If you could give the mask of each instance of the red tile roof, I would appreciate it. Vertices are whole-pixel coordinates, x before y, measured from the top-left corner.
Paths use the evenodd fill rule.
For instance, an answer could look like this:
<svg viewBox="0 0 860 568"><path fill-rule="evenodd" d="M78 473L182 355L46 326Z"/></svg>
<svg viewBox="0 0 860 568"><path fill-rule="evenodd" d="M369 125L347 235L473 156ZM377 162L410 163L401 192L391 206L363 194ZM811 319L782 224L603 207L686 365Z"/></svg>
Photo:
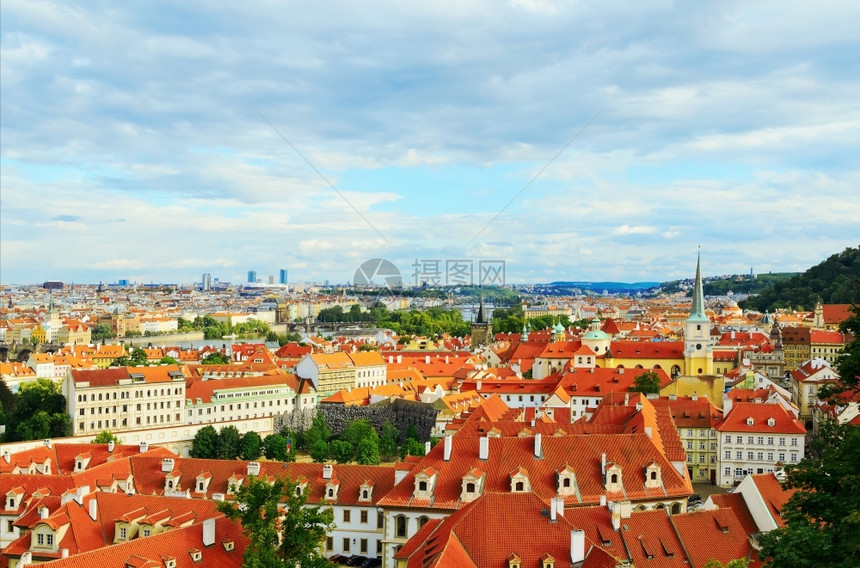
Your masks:
<svg viewBox="0 0 860 568"><path fill-rule="evenodd" d="M805 434L806 430L802 422L796 419L779 404L767 404L740 402L733 406L721 425L716 428L723 432L763 432L781 434ZM769 427L768 422L771 417L774 421L774 425ZM747 423L751 417L752 425Z"/></svg>
<svg viewBox="0 0 860 568"><path fill-rule="evenodd" d="M734 559L747 558L754 554L746 531L734 513L728 509L719 509L672 516L671 520L681 538L685 542L694 567L700 567L710 560L714 559L724 564Z"/></svg>

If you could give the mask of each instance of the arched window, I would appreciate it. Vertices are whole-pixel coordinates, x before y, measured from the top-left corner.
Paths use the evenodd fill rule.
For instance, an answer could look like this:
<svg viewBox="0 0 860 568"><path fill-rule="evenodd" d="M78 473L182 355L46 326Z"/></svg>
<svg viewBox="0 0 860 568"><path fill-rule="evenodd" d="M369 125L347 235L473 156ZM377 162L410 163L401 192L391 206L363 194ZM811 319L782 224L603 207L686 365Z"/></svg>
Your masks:
<svg viewBox="0 0 860 568"><path fill-rule="evenodd" d="M425 516L421 516L418 520L418 525L419 529L423 527L429 520L429 518Z"/></svg>
<svg viewBox="0 0 860 568"><path fill-rule="evenodd" d="M652 481L657 479L657 475L656 471L651 471L650 474L650 478Z"/></svg>
<svg viewBox="0 0 860 568"><path fill-rule="evenodd" d="M516 492L520 492L524 491L524 483L521 481L517 481L515 485L515 490Z"/></svg>
<svg viewBox="0 0 860 568"><path fill-rule="evenodd" d="M618 475L616 474L612 474L610 480L611 483L613 484L618 483Z"/></svg>
<svg viewBox="0 0 860 568"><path fill-rule="evenodd" d="M425 481L420 481L419 484L419 491L426 491L427 489L427 482Z"/></svg>
<svg viewBox="0 0 860 568"><path fill-rule="evenodd" d="M475 484L473 483L467 483L466 486L466 492L469 493L474 493L475 491Z"/></svg>
<svg viewBox="0 0 860 568"><path fill-rule="evenodd" d="M568 477L564 477L562 481L562 487L567 488L571 487L570 486L570 478Z"/></svg>
<svg viewBox="0 0 860 568"><path fill-rule="evenodd" d="M407 518L403 515L398 515L395 519L395 536L401 538L405 538L407 535Z"/></svg>

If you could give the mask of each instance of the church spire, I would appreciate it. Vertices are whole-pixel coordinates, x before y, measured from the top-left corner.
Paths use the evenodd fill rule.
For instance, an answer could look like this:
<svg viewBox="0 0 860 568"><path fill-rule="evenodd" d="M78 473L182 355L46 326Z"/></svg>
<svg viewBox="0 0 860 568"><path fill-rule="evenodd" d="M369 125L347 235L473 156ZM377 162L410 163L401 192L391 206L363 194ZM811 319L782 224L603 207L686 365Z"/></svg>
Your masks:
<svg viewBox="0 0 860 568"><path fill-rule="evenodd" d="M480 296L480 301L479 310L477 315L477 319L476 323L486 323L484 317L484 304L483 295Z"/></svg>
<svg viewBox="0 0 860 568"><path fill-rule="evenodd" d="M695 282L694 286L692 306L690 316L691 319L708 319L705 313L704 306L704 301L703 286L701 274L701 254L699 250L697 258L697 264Z"/></svg>

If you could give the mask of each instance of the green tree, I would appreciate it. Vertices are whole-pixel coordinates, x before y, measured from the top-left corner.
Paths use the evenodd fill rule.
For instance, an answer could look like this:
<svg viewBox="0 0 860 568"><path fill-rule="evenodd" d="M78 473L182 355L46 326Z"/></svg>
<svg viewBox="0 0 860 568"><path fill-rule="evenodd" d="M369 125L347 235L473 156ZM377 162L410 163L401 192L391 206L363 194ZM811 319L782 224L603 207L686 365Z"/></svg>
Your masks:
<svg viewBox="0 0 860 568"><path fill-rule="evenodd" d="M91 340L95 342L113 338L116 336L112 331L109 325L104 323L100 323L95 325L91 329Z"/></svg>
<svg viewBox="0 0 860 568"><path fill-rule="evenodd" d="M238 430L235 426L230 425L221 428L218 436L218 440L216 452L216 458L221 459L231 460L237 458L240 454L242 447L242 437Z"/></svg>
<svg viewBox="0 0 860 568"><path fill-rule="evenodd" d="M257 460L261 454L261 439L258 433L252 430L243 435L241 441L241 451L240 455L242 460Z"/></svg>
<svg viewBox="0 0 860 568"><path fill-rule="evenodd" d="M399 432L391 425L390 421L386 420L382 427L382 431L379 437L379 451L386 460L391 459L392 456L396 455L399 442Z"/></svg>
<svg viewBox="0 0 860 568"><path fill-rule="evenodd" d="M819 429L820 437L811 444L810 451L799 464L787 467L787 478L783 486L800 489L789 498L781 512L786 526L760 536L761 549L760 558L767 558L765 566L783 568L810 568L815 567L852 568L857 566L857 559L860 555L860 477L857 472L860 464L860 428L848 424L838 425L831 421L823 424Z"/></svg>
<svg viewBox="0 0 860 568"><path fill-rule="evenodd" d="M25 383L20 386L14 404L9 403L13 408L6 418L8 426L5 438L8 441L39 439L68 436L71 432L71 421L66 411L66 398L61 394L59 385L48 379L40 378L35 381Z"/></svg>
<svg viewBox="0 0 860 568"><path fill-rule="evenodd" d="M176 359L170 356L164 356L159 360L159 364L178 365L180 365L180 362Z"/></svg>
<svg viewBox="0 0 860 568"><path fill-rule="evenodd" d="M118 437L117 437L111 432L107 430L103 430L90 442L96 444L107 444L111 442L117 444L121 443Z"/></svg>
<svg viewBox="0 0 860 568"><path fill-rule="evenodd" d="M277 479L271 483L253 476L237 489L235 503L227 501L218 503L218 510L230 518L239 520L250 542L243 557L243 568L327 568L334 566L322 556L322 545L327 533L333 530L333 513L331 509L307 504L308 491L297 491L297 484L289 480Z"/></svg>
<svg viewBox="0 0 860 568"><path fill-rule="evenodd" d="M659 375L651 370L636 377L633 384L628 390L629 392L652 393L659 393L661 381Z"/></svg>
<svg viewBox="0 0 860 568"><path fill-rule="evenodd" d="M293 461L288 459L288 455L286 447L286 438L280 434L270 434L262 441L263 453L267 459L278 461Z"/></svg>
<svg viewBox="0 0 860 568"><path fill-rule="evenodd" d="M355 448L355 461L360 464L365 465L378 465L380 462L380 454L378 438L372 438L371 437L360 439Z"/></svg>
<svg viewBox="0 0 860 568"><path fill-rule="evenodd" d="M213 352L206 356L201 362L202 364L209 365L219 365L230 364L231 362L228 356L222 353L218 352Z"/></svg>
<svg viewBox="0 0 860 568"><path fill-rule="evenodd" d="M702 568L747 568L749 565L749 560L745 558L741 558L737 559L731 560L725 565L714 559L709 560Z"/></svg>
<svg viewBox="0 0 860 568"><path fill-rule="evenodd" d="M135 366L144 366L147 364L148 360L146 352L141 348L134 348L131 352L129 357L130 365Z"/></svg>
<svg viewBox="0 0 860 568"><path fill-rule="evenodd" d="M305 447L312 449L315 444L320 440L328 442L331 437L331 431L328 426L322 413L318 412L313 419L311 427L304 432L304 441Z"/></svg>
<svg viewBox="0 0 860 568"><path fill-rule="evenodd" d="M355 450L353 446L349 441L343 440L334 440L329 444L331 457L338 463L347 463L353 460Z"/></svg>
<svg viewBox="0 0 860 568"><path fill-rule="evenodd" d="M834 401L838 397L851 397L860 392L860 306L855 305L851 307L852 315L840 324L840 330L854 338L846 344L837 359L836 368L840 378L839 382L824 385L819 391L818 399Z"/></svg>
<svg viewBox="0 0 860 568"><path fill-rule="evenodd" d="M207 425L199 430L196 434L192 442L192 447L190 451L190 456L196 458L213 459L217 457L217 453L219 441L219 437L218 433L213 426Z"/></svg>
<svg viewBox="0 0 860 568"><path fill-rule="evenodd" d="M407 438L404 443L401 447L401 456L405 457L406 455L421 456L425 455L425 445L415 439L411 438Z"/></svg>
<svg viewBox="0 0 860 568"><path fill-rule="evenodd" d="M410 424L407 428L406 439L412 439L416 441L420 441L417 428L415 424Z"/></svg>
<svg viewBox="0 0 860 568"><path fill-rule="evenodd" d="M319 439L310 446L310 456L314 462L321 463L328 460L330 451L328 442L322 439Z"/></svg>

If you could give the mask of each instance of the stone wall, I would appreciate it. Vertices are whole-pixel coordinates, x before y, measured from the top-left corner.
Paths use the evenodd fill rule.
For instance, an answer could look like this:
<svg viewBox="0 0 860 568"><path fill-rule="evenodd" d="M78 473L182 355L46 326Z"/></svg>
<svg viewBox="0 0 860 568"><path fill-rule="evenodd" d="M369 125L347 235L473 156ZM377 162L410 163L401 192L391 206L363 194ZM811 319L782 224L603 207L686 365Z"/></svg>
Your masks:
<svg viewBox="0 0 860 568"><path fill-rule="evenodd" d="M436 411L430 404L399 399L392 399L369 406L346 406L330 404L323 404L318 407L325 419L334 436L340 435L351 421L359 419L368 419L377 432L381 432L385 421L389 421L400 434L400 444L404 441L410 425L414 425L417 429L419 440L423 442L429 440L436 418Z"/></svg>

